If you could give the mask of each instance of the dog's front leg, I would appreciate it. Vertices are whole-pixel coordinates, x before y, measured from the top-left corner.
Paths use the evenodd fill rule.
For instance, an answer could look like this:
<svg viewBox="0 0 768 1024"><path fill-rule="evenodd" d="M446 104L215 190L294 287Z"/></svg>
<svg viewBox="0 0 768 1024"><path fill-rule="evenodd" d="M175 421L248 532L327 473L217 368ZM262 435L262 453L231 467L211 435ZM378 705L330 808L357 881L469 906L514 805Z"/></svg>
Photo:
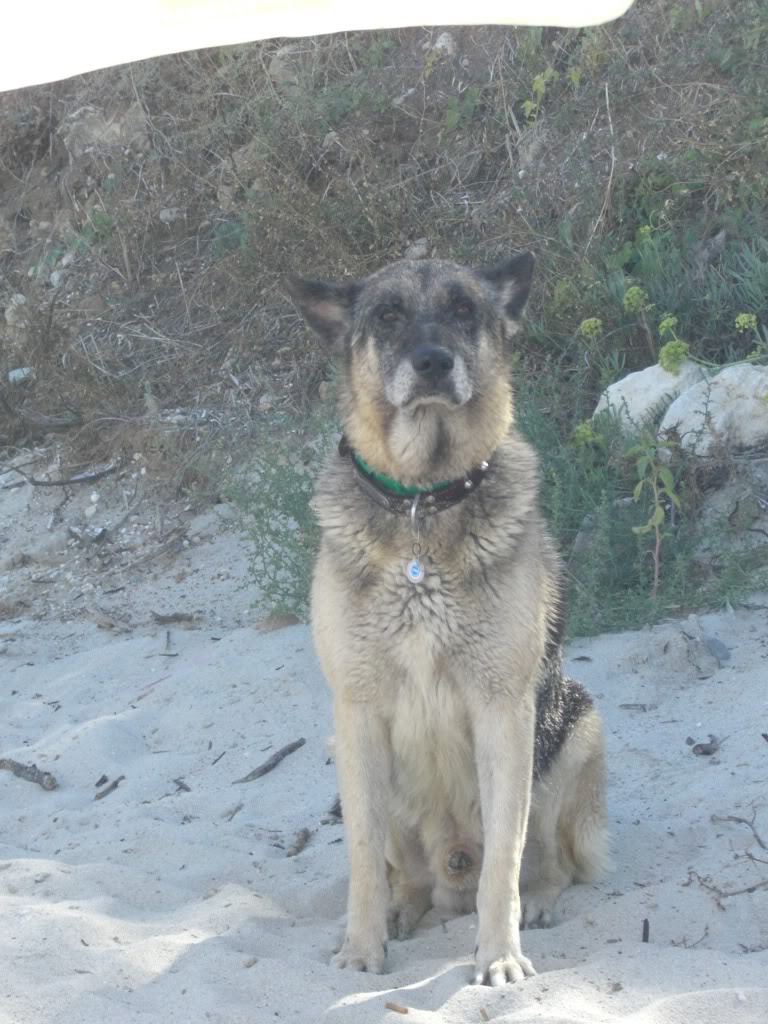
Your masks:
<svg viewBox="0 0 768 1024"><path fill-rule="evenodd" d="M519 878L531 796L534 731L534 702L503 697L484 704L473 713L473 728L480 795L484 842L483 866L478 889L478 942L475 954L474 983L497 986L535 974L534 968L521 951Z"/></svg>
<svg viewBox="0 0 768 1024"><path fill-rule="evenodd" d="M387 726L369 705L336 699L334 712L337 734L337 765L350 868L347 929L343 946L332 962L338 967L381 974L386 952L388 888L385 858L386 823L391 779L391 757Z"/></svg>

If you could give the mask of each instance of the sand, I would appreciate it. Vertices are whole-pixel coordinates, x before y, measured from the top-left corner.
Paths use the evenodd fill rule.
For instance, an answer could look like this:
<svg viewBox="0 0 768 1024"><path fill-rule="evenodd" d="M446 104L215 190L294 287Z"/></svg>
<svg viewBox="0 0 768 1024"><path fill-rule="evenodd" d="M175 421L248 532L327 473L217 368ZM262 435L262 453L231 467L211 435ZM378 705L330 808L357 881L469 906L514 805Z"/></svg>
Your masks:
<svg viewBox="0 0 768 1024"><path fill-rule="evenodd" d="M154 625L138 612L156 607L161 570L131 586L132 629L118 635L94 623L20 619L0 621L0 755L53 772L60 785L52 792L0 770L0 1024L258 1024L277 1021L371 1022L405 1020L385 1003L408 1007L408 1021L680 1024L768 1022L768 848L768 595L755 595L748 607L569 645L568 669L589 686L606 720L614 872L595 885L575 887L562 896L554 928L524 934L524 947L540 974L500 991L468 985L476 915L443 921L432 911L409 941L391 943L386 974L375 976L337 971L328 962L343 933L347 871L343 827L328 817L337 787L326 741L332 730L330 700L304 625L260 633L243 610L243 627L204 616L189 629ZM235 783L283 745L303 736L307 743L259 780ZM191 553L198 579L215 578L221 563L214 542ZM731 650L721 666L683 635L704 631ZM696 755L687 740L706 741L711 733L722 741L714 755ZM312 830L306 849L288 858L296 831ZM761 845L748 824L717 819L753 817ZM100 800L94 798L121 776L119 785Z"/></svg>

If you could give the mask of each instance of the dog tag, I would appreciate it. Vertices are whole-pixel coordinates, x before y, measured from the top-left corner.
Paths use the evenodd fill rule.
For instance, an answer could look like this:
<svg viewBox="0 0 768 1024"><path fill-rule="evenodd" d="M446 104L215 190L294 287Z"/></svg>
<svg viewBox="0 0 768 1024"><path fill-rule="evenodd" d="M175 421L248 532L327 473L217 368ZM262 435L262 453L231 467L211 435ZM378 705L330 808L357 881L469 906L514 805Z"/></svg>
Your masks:
<svg viewBox="0 0 768 1024"><path fill-rule="evenodd" d="M426 572L423 564L416 557L413 560L409 562L406 570L406 574L409 580L415 584L419 583L424 579Z"/></svg>

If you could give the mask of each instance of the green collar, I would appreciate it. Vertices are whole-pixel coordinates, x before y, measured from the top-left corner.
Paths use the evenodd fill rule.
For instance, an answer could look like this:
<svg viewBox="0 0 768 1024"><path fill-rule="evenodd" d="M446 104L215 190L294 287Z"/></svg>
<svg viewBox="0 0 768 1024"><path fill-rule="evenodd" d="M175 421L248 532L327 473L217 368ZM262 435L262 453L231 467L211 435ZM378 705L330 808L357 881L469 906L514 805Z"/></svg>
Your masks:
<svg viewBox="0 0 768 1024"><path fill-rule="evenodd" d="M406 497L414 497L420 495L427 495L440 492L451 486L454 481L446 481L437 483L427 487L408 487L384 474L377 473L367 464L357 452L352 452L352 457L357 466L370 478L390 492L396 495Z"/></svg>

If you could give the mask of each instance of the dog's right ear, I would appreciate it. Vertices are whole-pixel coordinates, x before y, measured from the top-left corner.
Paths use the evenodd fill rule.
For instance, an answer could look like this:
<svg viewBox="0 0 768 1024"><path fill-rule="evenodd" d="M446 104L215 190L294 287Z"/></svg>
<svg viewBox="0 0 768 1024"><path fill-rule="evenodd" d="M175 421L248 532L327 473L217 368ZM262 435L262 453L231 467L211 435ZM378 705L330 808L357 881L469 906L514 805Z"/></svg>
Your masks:
<svg viewBox="0 0 768 1024"><path fill-rule="evenodd" d="M343 282L332 282L306 279L294 276L286 280L286 289L298 309L311 328L325 340L335 345L339 345L351 326L354 303L361 287L357 281Z"/></svg>

